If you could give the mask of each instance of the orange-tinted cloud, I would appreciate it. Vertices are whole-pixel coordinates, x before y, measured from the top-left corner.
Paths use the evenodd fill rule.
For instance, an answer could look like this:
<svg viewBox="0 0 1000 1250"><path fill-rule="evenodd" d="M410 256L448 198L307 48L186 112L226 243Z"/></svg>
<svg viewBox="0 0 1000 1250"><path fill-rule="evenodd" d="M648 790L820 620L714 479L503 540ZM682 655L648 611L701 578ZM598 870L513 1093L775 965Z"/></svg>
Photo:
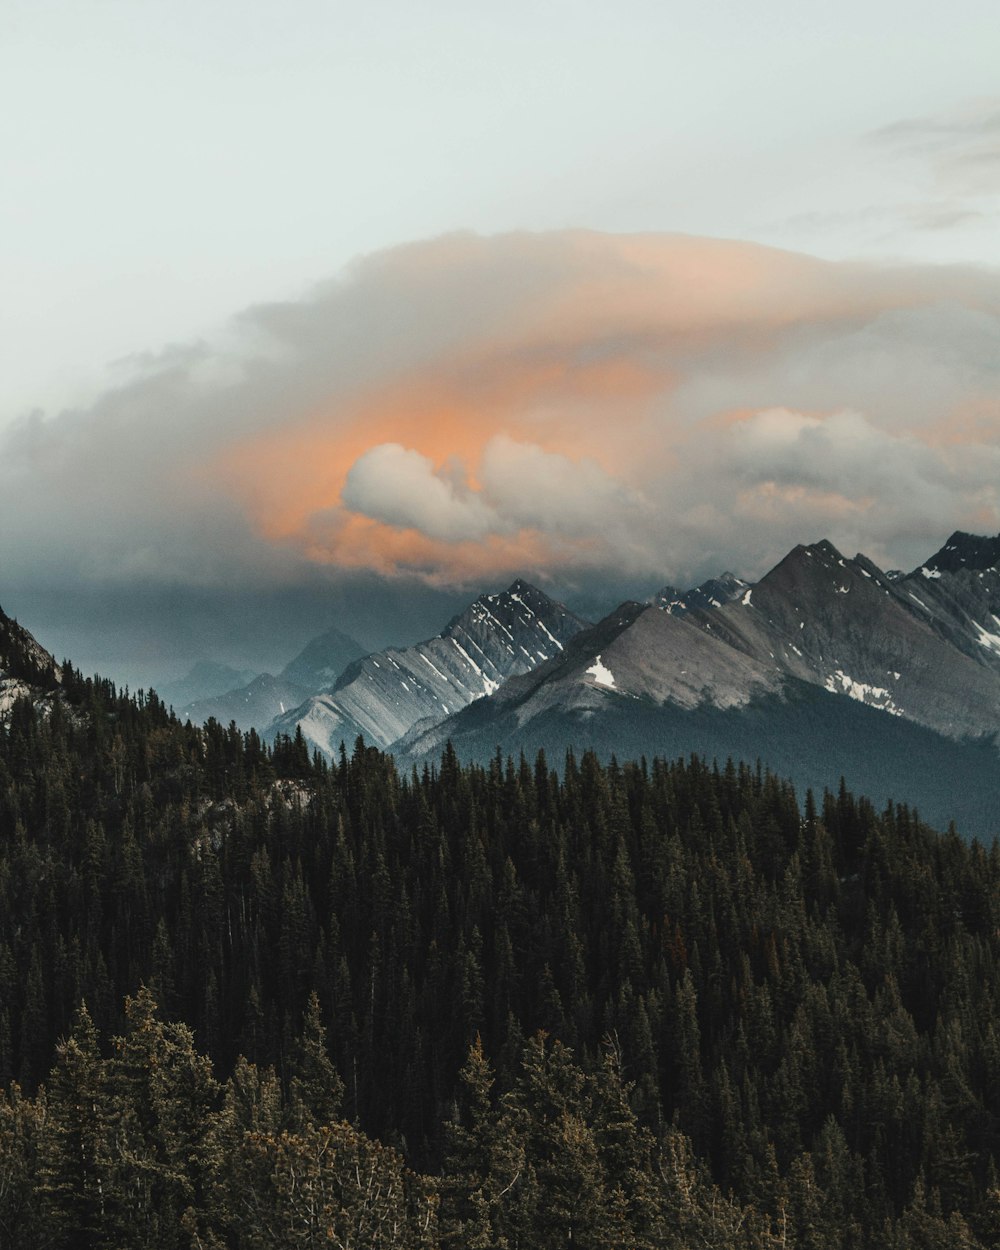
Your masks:
<svg viewBox="0 0 1000 1250"><path fill-rule="evenodd" d="M61 550L87 568L167 570L172 577L210 582L225 574L269 580L306 566L414 574L436 584L483 582L517 571L543 578L606 569L622 576L680 578L723 562L752 575L790 543L820 536L892 553L906 533L920 549L949 529L1000 516L1000 400L995 347L1000 321L1000 277L985 270L838 264L745 243L672 236L620 236L565 232L481 238L465 234L401 247L365 259L303 301L248 310L236 321L224 346L171 351L88 411L20 430L2 457L1 528L10 534L73 531Z"/></svg>
<svg viewBox="0 0 1000 1250"><path fill-rule="evenodd" d="M386 367L359 387L346 387L295 418L228 447L211 468L268 537L340 564L364 559L379 569L433 567L435 577L462 577L479 562L484 571L510 559L525 566L557 558L591 562L595 550L637 569L653 565L664 488L685 496L684 462L697 439L729 440L739 454L740 433L732 405L746 418L794 403L800 413L842 411L855 400L853 375L839 387L831 361L815 377L813 358L845 342L863 365L865 333L892 334L892 318L918 317L948 301L989 320L997 312L997 283L973 273L834 264L748 244L673 236L614 237L574 232L555 236L455 237L399 249L362 263L351 276L356 297L370 284L396 293L394 335L417 334L420 350L384 342L378 325L371 326ZM497 448L516 449L522 467L547 465L533 480L534 498L499 485ZM897 422L890 395L875 424ZM755 448L765 444L767 417L755 425ZM327 542L315 546L316 518L322 518ZM830 503L817 510L826 523L837 512ZM870 511L869 503L855 502L841 512ZM715 393L716 404L701 402L698 390ZM404 464L412 470L406 477L407 505L401 495Z"/></svg>

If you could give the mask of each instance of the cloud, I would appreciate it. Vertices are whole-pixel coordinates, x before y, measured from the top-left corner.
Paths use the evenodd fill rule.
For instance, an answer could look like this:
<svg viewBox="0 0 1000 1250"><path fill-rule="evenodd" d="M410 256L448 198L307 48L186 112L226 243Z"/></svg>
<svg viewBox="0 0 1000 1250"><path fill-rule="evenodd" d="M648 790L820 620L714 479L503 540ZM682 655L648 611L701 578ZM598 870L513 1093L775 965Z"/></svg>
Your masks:
<svg viewBox="0 0 1000 1250"><path fill-rule="evenodd" d="M838 250L842 255L919 255L929 260L996 259L995 240L1000 214L1000 96L976 101L934 114L904 118L859 136L826 162L838 172L826 195L760 226L758 232L773 240L796 240L796 246Z"/></svg>
<svg viewBox="0 0 1000 1250"><path fill-rule="evenodd" d="M593 538L607 534L608 526L634 523L646 511L642 497L604 470L591 458L575 460L568 455L544 450L536 444L517 442L505 435L498 435L485 446L479 470L485 493L500 513L511 518L520 527L572 538Z"/></svg>
<svg viewBox="0 0 1000 1250"><path fill-rule="evenodd" d="M1000 190L1000 98L988 98L939 114L902 119L871 133L867 138L881 151L925 170L938 192L950 198L938 208L938 214L945 214L950 201L956 214L961 212L960 205L976 201L995 202Z"/></svg>
<svg viewBox="0 0 1000 1250"><path fill-rule="evenodd" d="M909 432L878 428L860 412L842 411L823 416L780 409L760 412L734 425L714 463L735 483L734 515L746 525L775 534L805 528L835 534L839 543L851 550L864 548L877 560L898 564L896 541L902 537L910 544L922 541L929 551L935 541L928 531L928 517L938 526L948 516L989 517L989 528L996 528L997 482L1000 478L1000 446L957 443L946 447L934 446Z"/></svg>
<svg viewBox="0 0 1000 1250"><path fill-rule="evenodd" d="M477 494L469 491L460 464L451 463L451 473L436 470L428 457L394 442L372 447L353 464L347 474L341 494L342 503L349 509L386 525L417 530L431 538L449 542L483 538L501 527L500 516Z"/></svg>
<svg viewBox="0 0 1000 1250"><path fill-rule="evenodd" d="M871 139L882 145L911 152L926 153L947 153L950 158L960 158L971 151L995 154L1000 144L1000 98L979 99L959 109L953 109L937 115L925 115L897 120L872 132Z"/></svg>
<svg viewBox="0 0 1000 1250"><path fill-rule="evenodd" d="M480 487L472 489L463 464L452 457L437 469L430 458L396 443L379 444L362 454L348 470L339 499L346 508L369 519L396 528L417 531L428 538L447 543L465 543L526 530L573 539L606 537L608 526L634 519L643 512L643 499L587 458L580 460L499 434L486 442L475 468Z"/></svg>
<svg viewBox="0 0 1000 1250"><path fill-rule="evenodd" d="M366 573L443 587L471 587L521 572L563 586L684 579L726 567L757 575L794 543L825 535L896 563L916 562L955 526L1000 529L997 446L1000 429L1000 276L984 269L833 263L751 244L688 237L559 232L482 237L458 234L368 256L302 300L247 309L211 342L183 345L127 363L121 384L86 409L32 418L7 431L0 446L0 570L18 583L276 589Z"/></svg>

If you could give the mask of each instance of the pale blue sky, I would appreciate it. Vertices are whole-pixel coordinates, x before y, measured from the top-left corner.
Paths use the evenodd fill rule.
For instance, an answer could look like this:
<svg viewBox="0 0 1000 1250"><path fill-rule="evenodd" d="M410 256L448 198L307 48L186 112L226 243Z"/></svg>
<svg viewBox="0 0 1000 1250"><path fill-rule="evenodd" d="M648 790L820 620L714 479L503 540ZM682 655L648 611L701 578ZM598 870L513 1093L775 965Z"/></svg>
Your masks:
<svg viewBox="0 0 1000 1250"><path fill-rule="evenodd" d="M595 613L624 597L722 570L756 577L795 543L824 537L897 565L923 559L957 526L992 532L1000 525L998 331L1000 316L1000 12L996 0L670 3L663 0L337 3L317 0L0 0L0 601L61 654L132 683L173 675L204 655L258 668L281 666L310 635L335 622L374 646L433 633L475 591L524 573ZM719 250L675 233L750 241L831 260L894 260L894 269L821 264L743 246ZM481 548L465 549L443 522L471 515L489 520ZM414 515L397 516L401 471L427 479ZM459 230L490 236L426 242ZM453 403L436 428L440 395Z"/></svg>
<svg viewBox="0 0 1000 1250"><path fill-rule="evenodd" d="M110 361L198 337L250 303L298 295L363 252L460 228L484 232L581 226L610 231L676 231L750 239L834 258L859 255L1000 265L998 218L1000 15L994 0L926 4L887 0L819 5L780 0L757 3L370 3L252 0L4 0L0 7L0 236L2 243L0 424L37 406L49 412L93 397L115 376ZM878 140L871 133L909 119L921 123Z"/></svg>

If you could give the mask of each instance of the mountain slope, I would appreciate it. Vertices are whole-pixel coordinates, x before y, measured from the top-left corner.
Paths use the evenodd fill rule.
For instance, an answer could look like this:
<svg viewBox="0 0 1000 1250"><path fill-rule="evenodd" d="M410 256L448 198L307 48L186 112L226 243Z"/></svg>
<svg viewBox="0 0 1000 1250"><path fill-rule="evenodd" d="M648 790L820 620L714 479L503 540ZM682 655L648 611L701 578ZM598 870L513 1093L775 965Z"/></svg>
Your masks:
<svg viewBox="0 0 1000 1250"><path fill-rule="evenodd" d="M368 653L352 638L335 627L331 628L310 641L297 656L284 667L279 675L281 679L311 692L321 690L333 684L348 665Z"/></svg>
<svg viewBox="0 0 1000 1250"><path fill-rule="evenodd" d="M343 740L350 744L358 734L379 747L388 747L420 722L430 725L494 690L508 677L525 672L559 653L586 624L540 591L519 579L502 593L480 596L467 610L454 618L438 636L411 647L386 650L363 658L348 667L331 690L312 697L286 715L277 717L267 732L293 734L298 726L310 744L331 757Z"/></svg>
<svg viewBox="0 0 1000 1250"><path fill-rule="evenodd" d="M949 641L979 662L992 666L1000 665L1000 538L986 538L956 531L943 548L922 565L896 583L914 609L925 615Z"/></svg>
<svg viewBox="0 0 1000 1250"><path fill-rule="evenodd" d="M213 698L248 685L258 674L252 670L242 670L227 664L206 660L198 660L183 678L157 684L157 693L167 705L182 708L201 700Z"/></svg>
<svg viewBox="0 0 1000 1250"><path fill-rule="evenodd" d="M41 647L30 633L0 609L0 719L8 713L17 699L27 697L38 703L45 703L59 687L63 673L52 655Z"/></svg>
<svg viewBox="0 0 1000 1250"><path fill-rule="evenodd" d="M267 673L249 677L238 685L224 688L221 693L189 702L180 709L179 715L197 724L206 722L211 716L226 726L233 720L241 729L264 728L273 720L299 705L312 694L329 686L348 665L365 654L363 647L334 626L308 643L285 667L278 676Z"/></svg>
<svg viewBox="0 0 1000 1250"><path fill-rule="evenodd" d="M181 709L178 714L182 720L189 720L195 724L202 724L212 717L225 726L234 721L241 730L266 726L274 717L299 704L308 694L308 689L265 672L247 684L214 697L198 700Z"/></svg>
<svg viewBox="0 0 1000 1250"><path fill-rule="evenodd" d="M449 738L462 757L485 759L496 748L559 751L590 745L618 755L703 752L763 759L770 766L790 773L799 785L836 785L842 772L851 784L881 798L906 795L940 822L962 812L980 832L1000 826L1000 799L995 750L968 742L991 739L1000 725L1000 651L975 640L995 603L990 592L997 570L962 566L931 578L921 571L893 582L863 555L849 561L827 541L796 548L758 583L727 603L712 608L626 605L575 639L564 653L527 676L508 680L493 696L429 728L419 727L397 746L408 762L434 757ZM915 601L914 578L920 579L921 602Z"/></svg>
<svg viewBox="0 0 1000 1250"><path fill-rule="evenodd" d="M771 656L780 671L954 737L992 732L997 727L1000 708L1000 665L981 647L975 656L957 647L939 620L913 602L909 579L894 583L863 555L847 560L828 541L795 548L737 604L729 604L701 621L721 639L762 659Z"/></svg>

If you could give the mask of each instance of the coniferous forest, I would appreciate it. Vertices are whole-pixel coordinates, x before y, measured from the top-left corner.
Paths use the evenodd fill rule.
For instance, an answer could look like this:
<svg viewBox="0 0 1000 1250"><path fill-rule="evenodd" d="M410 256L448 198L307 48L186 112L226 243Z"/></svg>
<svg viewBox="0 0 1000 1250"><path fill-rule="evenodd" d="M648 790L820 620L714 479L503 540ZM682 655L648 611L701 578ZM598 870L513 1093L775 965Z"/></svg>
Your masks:
<svg viewBox="0 0 1000 1250"><path fill-rule="evenodd" d="M686 759L600 764L592 753L463 767L449 747L436 768L400 775L390 758L359 742L333 766L310 756L301 737L265 746L254 732L181 724L153 693L132 696L65 668L62 696L42 712L22 699L0 732L0 1246L21 1247L407 1247L494 1250L687 1248L957 1250L1000 1246L1000 850L929 831L906 806L880 810L847 792L803 797L756 765Z"/></svg>

